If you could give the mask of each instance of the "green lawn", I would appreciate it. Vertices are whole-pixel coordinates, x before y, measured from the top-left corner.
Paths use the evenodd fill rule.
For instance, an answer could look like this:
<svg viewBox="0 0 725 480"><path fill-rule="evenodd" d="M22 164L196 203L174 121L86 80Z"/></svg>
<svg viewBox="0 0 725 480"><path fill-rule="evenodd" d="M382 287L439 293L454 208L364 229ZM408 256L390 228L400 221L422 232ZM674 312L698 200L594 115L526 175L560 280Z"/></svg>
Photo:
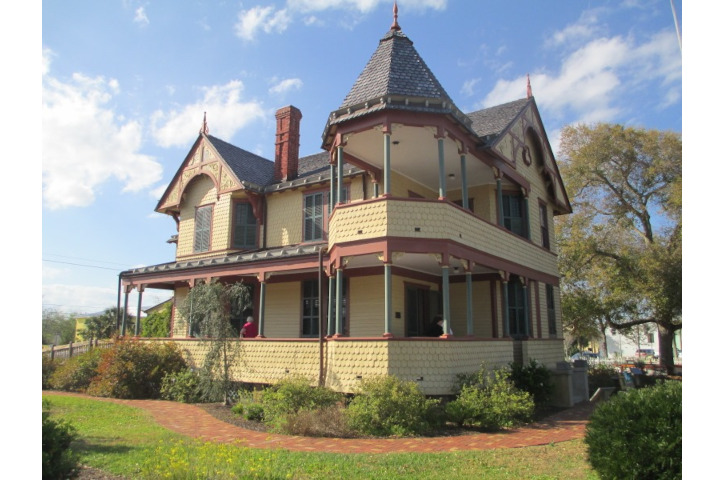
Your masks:
<svg viewBox="0 0 725 480"><path fill-rule="evenodd" d="M48 395L52 416L69 420L77 429L80 439L72 446L80 455L81 463L129 478L218 479L252 478L291 479L367 478L372 479L460 479L476 478L505 479L597 479L596 475L587 463L585 447L581 440L537 447L428 454L338 454L290 452L283 450L254 449L232 445L199 442L162 428L144 410L91 399Z"/></svg>

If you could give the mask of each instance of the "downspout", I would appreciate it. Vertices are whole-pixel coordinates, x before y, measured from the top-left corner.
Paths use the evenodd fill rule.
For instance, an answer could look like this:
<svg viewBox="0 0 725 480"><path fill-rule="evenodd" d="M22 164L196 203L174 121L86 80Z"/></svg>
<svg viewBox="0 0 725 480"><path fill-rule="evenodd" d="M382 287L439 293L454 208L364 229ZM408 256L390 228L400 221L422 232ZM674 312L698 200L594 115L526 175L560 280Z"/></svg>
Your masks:
<svg viewBox="0 0 725 480"><path fill-rule="evenodd" d="M322 387L324 383L324 340L323 327L324 323L323 312L324 312L323 305L323 292L322 288L323 264L323 250L321 245L318 251L318 326L319 348L319 367L318 386Z"/></svg>

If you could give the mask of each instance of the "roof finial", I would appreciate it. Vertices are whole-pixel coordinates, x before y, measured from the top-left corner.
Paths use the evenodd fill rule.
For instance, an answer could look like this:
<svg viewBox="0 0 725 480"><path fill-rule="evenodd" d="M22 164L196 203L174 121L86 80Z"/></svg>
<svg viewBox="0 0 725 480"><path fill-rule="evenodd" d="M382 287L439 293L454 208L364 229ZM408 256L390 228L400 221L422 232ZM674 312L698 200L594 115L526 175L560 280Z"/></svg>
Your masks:
<svg viewBox="0 0 725 480"><path fill-rule="evenodd" d="M391 26L391 30L401 31L401 28L398 23L398 11L397 0L394 3L393 14L394 12L394 20L392 25Z"/></svg>
<svg viewBox="0 0 725 480"><path fill-rule="evenodd" d="M201 134L208 135L209 131L209 130L206 117L206 112L204 112L204 114L203 123L199 133Z"/></svg>
<svg viewBox="0 0 725 480"><path fill-rule="evenodd" d="M533 96L532 91L529 75L527 72L527 98L531 98Z"/></svg>

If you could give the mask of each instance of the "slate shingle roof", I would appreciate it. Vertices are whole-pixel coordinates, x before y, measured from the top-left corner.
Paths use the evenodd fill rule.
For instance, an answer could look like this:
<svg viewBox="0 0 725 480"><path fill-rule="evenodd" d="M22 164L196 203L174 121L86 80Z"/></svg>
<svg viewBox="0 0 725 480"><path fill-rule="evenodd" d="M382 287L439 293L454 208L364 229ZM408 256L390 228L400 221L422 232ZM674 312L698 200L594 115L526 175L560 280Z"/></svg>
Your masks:
<svg viewBox="0 0 725 480"><path fill-rule="evenodd" d="M494 138L503 132L528 104L532 99L525 98L466 114L471 121L471 127L476 134L481 137L493 136Z"/></svg>
<svg viewBox="0 0 725 480"><path fill-rule="evenodd" d="M208 139L230 167L239 180L244 180L262 186L272 183L274 179L274 162L237 147L210 135L206 135Z"/></svg>
<svg viewBox="0 0 725 480"><path fill-rule="evenodd" d="M405 35L399 31L391 30L380 40L378 47L343 102L340 108L348 108L372 100L377 100L381 97L395 95L445 100L449 103L453 103L449 96L413 46L413 42Z"/></svg>
<svg viewBox="0 0 725 480"><path fill-rule="evenodd" d="M257 186L259 190L263 191L269 187L279 184L274 177L274 162L235 146L208 134L207 138L229 166L240 181L249 182ZM329 178L329 153L324 151L316 154L300 157L298 164L298 175L296 179L281 183L290 184L304 183L305 178L314 177L324 180ZM358 169L346 163L343 168L346 172L357 173Z"/></svg>

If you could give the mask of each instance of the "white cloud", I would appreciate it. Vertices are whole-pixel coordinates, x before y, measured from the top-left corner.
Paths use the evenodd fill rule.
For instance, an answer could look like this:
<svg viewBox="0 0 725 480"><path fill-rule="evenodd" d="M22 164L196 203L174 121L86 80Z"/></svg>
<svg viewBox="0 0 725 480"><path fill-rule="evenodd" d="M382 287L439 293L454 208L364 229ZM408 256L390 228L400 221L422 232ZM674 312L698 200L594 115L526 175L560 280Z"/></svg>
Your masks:
<svg viewBox="0 0 725 480"><path fill-rule="evenodd" d="M465 81L461 89L461 93L462 93L467 96L472 96L474 93L474 89L477 84L481 81L481 78L476 78L474 79L470 79Z"/></svg>
<svg viewBox="0 0 725 480"><path fill-rule="evenodd" d="M545 46L551 48L572 44L576 45L580 44L584 41L600 36L604 33L602 28L598 23L598 18L603 9L591 9L583 12L580 17L575 23L568 25L563 29L553 33L545 42Z"/></svg>
<svg viewBox="0 0 725 480"><path fill-rule="evenodd" d="M269 93L275 95L283 95L290 91L295 90L299 90L302 88L303 84L302 80L298 78L290 78L278 82L269 89Z"/></svg>
<svg viewBox="0 0 725 480"><path fill-rule="evenodd" d="M139 153L142 143L142 128L138 121L124 119L109 107L113 98L120 93L118 81L100 76L92 78L77 72L67 84L50 75L50 51L46 48L43 52L44 67L42 105L43 197L45 206L50 209L58 209L76 206L87 206L93 203L98 192L106 181L114 178L123 183L123 191L140 191L161 179L162 167L152 156Z"/></svg>
<svg viewBox="0 0 725 480"><path fill-rule="evenodd" d="M248 10L243 10L238 13L238 21L235 27L235 31L236 35L246 41L251 41L256 39L259 32L270 33L274 32L279 33L284 32L292 21L287 9L276 10L271 6L266 7L256 6Z"/></svg>
<svg viewBox="0 0 725 480"><path fill-rule="evenodd" d="M141 7L138 7L135 11L134 19L133 21L138 24L142 26L146 26L150 23L145 11L145 9L142 5Z"/></svg>
<svg viewBox="0 0 725 480"><path fill-rule="evenodd" d="M531 85L539 106L553 116L562 116L566 113L573 114L578 122L611 121L628 109L626 96L645 88L665 88L661 107L679 100L681 92L681 62L676 38L665 31L656 34L639 44L631 37L596 38L583 45L564 58L557 73L540 72L531 74ZM491 106L524 97L526 90L526 76L522 75L511 80L499 80L489 94L480 102L479 107Z"/></svg>
<svg viewBox="0 0 725 480"><path fill-rule="evenodd" d="M198 131L201 126L204 112L207 112L208 124L212 135L228 139L232 137L237 131L260 119L264 119L266 114L260 102L253 101L243 102L240 97L244 87L240 80L234 80L224 85L219 85L203 88L204 98L198 102L184 106L177 110L165 111L157 110L152 115L152 134L157 143L162 147L187 146L189 141L189 134Z"/></svg>

